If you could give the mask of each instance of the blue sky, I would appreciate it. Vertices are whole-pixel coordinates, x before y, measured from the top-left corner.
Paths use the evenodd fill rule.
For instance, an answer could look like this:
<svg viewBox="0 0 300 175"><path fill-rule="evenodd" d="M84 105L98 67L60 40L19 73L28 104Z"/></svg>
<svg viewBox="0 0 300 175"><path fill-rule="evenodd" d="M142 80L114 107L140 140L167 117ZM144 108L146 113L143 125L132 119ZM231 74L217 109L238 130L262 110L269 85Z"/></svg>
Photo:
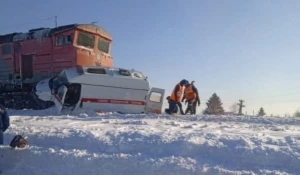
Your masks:
<svg viewBox="0 0 300 175"><path fill-rule="evenodd" d="M54 27L54 19L45 19L58 15L58 25L74 23L90 23L95 21L110 32L113 37L112 53L115 67L133 68L143 71L149 78L153 86L165 88L168 96L176 83L183 79L194 80L199 91L202 104L200 110L204 110L206 100L215 92L220 96L226 110L239 99L244 99L246 107L244 111L251 115L254 109L256 114L261 106L265 108L267 114L277 114L294 113L300 106L300 54L299 50L300 42L300 2L296 0L282 1L277 0L269 1L254 0L250 1L230 0L226 1L216 0L205 1L195 0L154 0L150 1L130 0L123 1L117 0L104 1L98 0L88 0L84 1L72 0L53 0L49 1L31 0L26 1L16 0L2 0L1 4L0 19L1 23L0 34L18 31L26 31L31 28L46 26Z"/></svg>

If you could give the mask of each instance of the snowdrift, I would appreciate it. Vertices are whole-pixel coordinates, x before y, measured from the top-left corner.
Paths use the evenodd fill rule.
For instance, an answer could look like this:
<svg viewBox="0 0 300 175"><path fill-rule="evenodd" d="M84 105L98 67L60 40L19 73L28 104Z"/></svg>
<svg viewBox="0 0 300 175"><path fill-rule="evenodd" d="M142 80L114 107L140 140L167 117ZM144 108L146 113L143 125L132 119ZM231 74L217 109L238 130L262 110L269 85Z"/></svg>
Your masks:
<svg viewBox="0 0 300 175"><path fill-rule="evenodd" d="M0 146L0 169L3 174L20 174L25 175L46 174L103 174L110 175L114 174L145 175L169 174L175 175L214 174L231 175L275 174L282 175L300 173L300 119L294 118L276 118L241 116L182 116L156 115L124 115L111 113L101 115L91 112L78 111L71 115L56 116L53 109L39 111L9 111L11 115L11 126L5 134L5 143L8 144L15 134L20 134L27 137L30 145L27 149L11 149L6 145Z"/></svg>

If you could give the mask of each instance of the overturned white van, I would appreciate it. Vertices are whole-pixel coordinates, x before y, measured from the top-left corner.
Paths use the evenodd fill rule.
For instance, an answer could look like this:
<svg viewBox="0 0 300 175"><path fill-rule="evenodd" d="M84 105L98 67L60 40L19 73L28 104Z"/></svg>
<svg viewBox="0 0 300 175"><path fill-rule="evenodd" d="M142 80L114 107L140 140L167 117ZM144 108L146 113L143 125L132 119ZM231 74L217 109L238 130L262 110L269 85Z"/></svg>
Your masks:
<svg viewBox="0 0 300 175"><path fill-rule="evenodd" d="M163 104L165 90L158 88L150 88L150 84L146 77L140 71L118 68L110 68L97 66L89 67L78 66L73 68L67 69L61 72L56 78L51 91L52 97L59 114L64 109L71 110L82 108L91 109L97 111L127 113L161 113Z"/></svg>

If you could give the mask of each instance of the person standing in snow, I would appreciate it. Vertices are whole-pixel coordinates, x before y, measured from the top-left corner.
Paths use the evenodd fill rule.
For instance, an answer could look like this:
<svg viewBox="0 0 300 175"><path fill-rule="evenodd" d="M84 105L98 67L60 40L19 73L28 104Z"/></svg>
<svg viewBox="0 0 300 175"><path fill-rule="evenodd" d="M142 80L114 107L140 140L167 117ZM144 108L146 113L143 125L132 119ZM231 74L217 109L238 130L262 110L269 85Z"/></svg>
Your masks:
<svg viewBox="0 0 300 175"><path fill-rule="evenodd" d="M189 111L192 115L196 114L196 110L197 104L197 102L199 107L200 105L200 100L197 88L195 87L193 83L195 82L193 80L192 83L187 85L184 91L184 95L181 102L183 102L186 98L186 103L188 103L188 106L185 112L186 115Z"/></svg>
<svg viewBox="0 0 300 175"><path fill-rule="evenodd" d="M0 104L0 145L4 144L4 140L3 133L7 130L10 125L9 117L7 112L5 108L5 107Z"/></svg>
<svg viewBox="0 0 300 175"><path fill-rule="evenodd" d="M177 84L174 89L170 97L169 102L169 108L166 112L169 114L177 113L175 112L177 107L177 104L180 110L181 115L185 115L184 114L182 107L181 100L183 92L183 87L189 84L190 83L186 80L184 79L180 81L181 82Z"/></svg>

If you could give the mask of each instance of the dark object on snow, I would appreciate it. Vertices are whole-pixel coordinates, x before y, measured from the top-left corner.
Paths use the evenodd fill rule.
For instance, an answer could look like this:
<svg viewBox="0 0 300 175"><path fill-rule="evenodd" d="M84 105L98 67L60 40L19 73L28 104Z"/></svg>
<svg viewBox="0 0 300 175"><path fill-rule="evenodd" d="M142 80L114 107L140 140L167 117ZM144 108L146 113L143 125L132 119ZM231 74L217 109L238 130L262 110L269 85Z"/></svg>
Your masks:
<svg viewBox="0 0 300 175"><path fill-rule="evenodd" d="M15 147L22 148L24 148L27 144L28 146L28 144L27 140L20 135L16 135L13 139L10 144L10 147L15 148Z"/></svg>

